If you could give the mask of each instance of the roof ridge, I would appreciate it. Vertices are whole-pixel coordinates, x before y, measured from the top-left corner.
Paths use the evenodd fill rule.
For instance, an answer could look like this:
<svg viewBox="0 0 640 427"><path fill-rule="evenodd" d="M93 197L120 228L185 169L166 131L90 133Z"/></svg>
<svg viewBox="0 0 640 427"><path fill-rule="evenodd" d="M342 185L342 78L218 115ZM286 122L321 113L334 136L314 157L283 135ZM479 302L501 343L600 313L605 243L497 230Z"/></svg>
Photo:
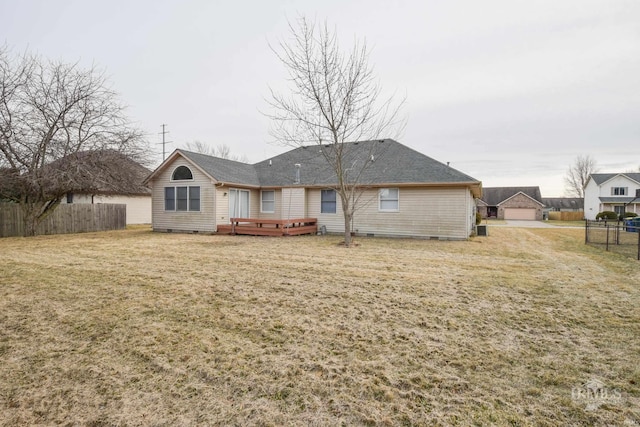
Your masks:
<svg viewBox="0 0 640 427"><path fill-rule="evenodd" d="M188 159L216 180L222 182L264 187L283 187L295 185L310 186L336 185L337 180L335 172L327 160L323 149L317 144L297 147L253 164L217 157L180 148L175 150L167 160L171 159L177 154ZM357 183L362 185L391 184L432 184L436 183L481 185L480 181L415 149L392 139L391 138L360 141L345 142L349 148L345 161L353 162ZM168 164L164 163L158 169ZM380 149L376 149L379 142ZM301 177L298 181L297 174Z"/></svg>

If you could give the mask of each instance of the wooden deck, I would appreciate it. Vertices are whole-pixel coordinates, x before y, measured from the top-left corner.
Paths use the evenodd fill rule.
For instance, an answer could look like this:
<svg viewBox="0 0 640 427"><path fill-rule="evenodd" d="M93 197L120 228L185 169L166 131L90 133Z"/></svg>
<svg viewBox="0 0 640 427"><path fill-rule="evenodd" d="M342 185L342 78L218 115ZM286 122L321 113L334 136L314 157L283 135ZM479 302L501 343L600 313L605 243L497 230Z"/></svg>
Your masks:
<svg viewBox="0 0 640 427"><path fill-rule="evenodd" d="M217 232L223 234L236 234L266 236L282 236L308 234L315 234L317 231L317 218L274 219L236 218L231 218L231 223L226 225L218 225Z"/></svg>

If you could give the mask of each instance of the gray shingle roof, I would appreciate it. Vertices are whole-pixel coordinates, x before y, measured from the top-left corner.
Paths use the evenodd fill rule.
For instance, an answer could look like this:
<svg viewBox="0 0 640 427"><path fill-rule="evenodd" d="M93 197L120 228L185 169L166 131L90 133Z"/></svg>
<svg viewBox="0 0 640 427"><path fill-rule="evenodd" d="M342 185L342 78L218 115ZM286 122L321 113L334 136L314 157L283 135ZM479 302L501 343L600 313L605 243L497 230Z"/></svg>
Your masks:
<svg viewBox="0 0 640 427"><path fill-rule="evenodd" d="M628 203L634 200L635 199L633 196L629 197L619 196L614 196L610 197L599 197L599 200L603 203ZM639 203L640 203L640 199L635 201Z"/></svg>
<svg viewBox="0 0 640 427"><path fill-rule="evenodd" d="M531 187L487 187L483 188L483 194L481 199L489 206L496 206L502 202L520 192L543 204L540 190L538 186L533 186Z"/></svg>
<svg viewBox="0 0 640 427"><path fill-rule="evenodd" d="M345 167L352 171L350 178L364 185L424 183L472 183L479 184L478 180L395 141L390 139L345 143L342 147ZM217 180L222 182L269 187L282 187L296 184L309 186L336 185L337 181L334 170L329 164L322 150L330 154L334 148L330 145L313 145L296 148L267 160L251 165L182 150L178 150ZM299 182L296 182L296 165L299 165ZM356 178L354 174L361 171L362 174ZM368 161L367 167L363 170L362 165Z"/></svg>
<svg viewBox="0 0 640 427"><path fill-rule="evenodd" d="M412 183L476 183L480 181L391 139L345 143L342 147L345 168L350 168L355 173L363 171L356 181L363 184ZM321 150L330 153L334 149L332 145L320 146L312 146L300 147L254 165L263 186L278 186L291 185L295 180L295 165L300 164L300 185L331 185L337 183L337 178ZM368 166L362 171L362 166L365 162L369 162Z"/></svg>
<svg viewBox="0 0 640 427"><path fill-rule="evenodd" d="M542 201L546 207L560 210L561 209L584 209L584 199L580 198L562 197L560 198L542 198Z"/></svg>
<svg viewBox="0 0 640 427"><path fill-rule="evenodd" d="M178 151L197 165L218 181L222 182L258 186L260 185L259 179L253 166L245 163L206 155L179 149Z"/></svg>
<svg viewBox="0 0 640 427"><path fill-rule="evenodd" d="M595 173L591 174L591 178L596 182L596 184L600 185L605 182L618 175L624 175L637 182L640 182L640 173Z"/></svg>

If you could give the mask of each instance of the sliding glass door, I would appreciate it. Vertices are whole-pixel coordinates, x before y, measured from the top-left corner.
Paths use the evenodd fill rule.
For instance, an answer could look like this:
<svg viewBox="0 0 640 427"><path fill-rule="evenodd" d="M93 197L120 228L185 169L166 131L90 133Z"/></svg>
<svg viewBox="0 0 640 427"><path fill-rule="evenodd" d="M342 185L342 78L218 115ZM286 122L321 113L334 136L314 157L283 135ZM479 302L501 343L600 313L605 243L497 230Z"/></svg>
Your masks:
<svg viewBox="0 0 640 427"><path fill-rule="evenodd" d="M250 194L248 190L230 189L229 192L229 218L249 218L249 196Z"/></svg>

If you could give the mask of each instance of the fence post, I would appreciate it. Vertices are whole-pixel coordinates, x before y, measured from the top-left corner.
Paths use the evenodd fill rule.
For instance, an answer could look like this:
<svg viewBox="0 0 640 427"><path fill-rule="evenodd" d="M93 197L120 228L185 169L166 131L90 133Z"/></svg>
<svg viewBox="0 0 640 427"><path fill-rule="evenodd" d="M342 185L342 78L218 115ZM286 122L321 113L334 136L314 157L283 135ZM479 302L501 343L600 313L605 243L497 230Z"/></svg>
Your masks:
<svg viewBox="0 0 640 427"><path fill-rule="evenodd" d="M640 262L640 229L636 228L636 232L638 235L638 249L637 260L639 260Z"/></svg>
<svg viewBox="0 0 640 427"><path fill-rule="evenodd" d="M609 225L606 225L606 251L610 250L609 249Z"/></svg>
<svg viewBox="0 0 640 427"><path fill-rule="evenodd" d="M587 219L585 219L585 244L587 244L589 240L588 239L589 224L589 220Z"/></svg>

